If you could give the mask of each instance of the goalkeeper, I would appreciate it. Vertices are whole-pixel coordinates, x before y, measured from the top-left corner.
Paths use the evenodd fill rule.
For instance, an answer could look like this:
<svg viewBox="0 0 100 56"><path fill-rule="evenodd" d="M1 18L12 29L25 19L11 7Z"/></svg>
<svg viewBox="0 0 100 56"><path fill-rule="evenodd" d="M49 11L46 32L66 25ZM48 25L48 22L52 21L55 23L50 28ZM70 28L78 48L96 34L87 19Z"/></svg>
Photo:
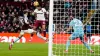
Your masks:
<svg viewBox="0 0 100 56"><path fill-rule="evenodd" d="M84 41L84 28L83 30L84 27L82 22L78 19L74 18L71 16L69 17L72 19L70 23L69 24L69 28L67 29L67 33L71 28L72 30L72 26L74 31L73 33L72 33L69 39L66 44L66 51L64 52L68 52L68 48L70 45L70 41L76 39L76 38L80 38L81 41L88 50L90 50L91 53L95 52L93 51L92 51L91 47L85 42Z"/></svg>

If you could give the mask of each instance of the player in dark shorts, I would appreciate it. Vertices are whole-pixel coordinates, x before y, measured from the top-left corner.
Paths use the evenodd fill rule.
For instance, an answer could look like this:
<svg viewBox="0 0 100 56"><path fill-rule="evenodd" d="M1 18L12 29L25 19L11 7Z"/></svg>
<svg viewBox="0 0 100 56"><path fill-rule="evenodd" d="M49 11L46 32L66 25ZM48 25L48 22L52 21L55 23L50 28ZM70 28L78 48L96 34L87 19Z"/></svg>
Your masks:
<svg viewBox="0 0 100 56"><path fill-rule="evenodd" d="M9 46L9 49L10 51L14 43L21 39L24 34L26 33L30 33L31 35L31 39L33 36L33 32L37 32L33 30L29 24L28 17L27 19L28 12L26 11L24 11L24 17L21 19L20 20L22 24L22 26L20 34L18 38L17 38L12 42L11 42Z"/></svg>
<svg viewBox="0 0 100 56"><path fill-rule="evenodd" d="M90 25L90 21L85 27L85 31L86 37L85 41L89 43L91 42L91 35L92 37L91 30L92 26Z"/></svg>

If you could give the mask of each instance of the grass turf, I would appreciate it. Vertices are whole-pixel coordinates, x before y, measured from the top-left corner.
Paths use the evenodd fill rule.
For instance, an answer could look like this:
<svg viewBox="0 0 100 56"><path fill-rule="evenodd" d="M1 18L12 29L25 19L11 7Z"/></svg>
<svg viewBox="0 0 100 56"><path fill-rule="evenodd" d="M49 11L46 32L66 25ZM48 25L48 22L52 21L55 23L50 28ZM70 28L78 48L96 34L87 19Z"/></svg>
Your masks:
<svg viewBox="0 0 100 56"><path fill-rule="evenodd" d="M90 53L90 51L83 45L71 45L69 48L68 52L67 53L63 52L65 51L65 45L59 44L55 44L57 45L53 45L53 51L55 52L53 52L55 56L100 56L100 45L91 45L91 47L94 52L95 53Z"/></svg>
<svg viewBox="0 0 100 56"><path fill-rule="evenodd" d="M9 44L7 43L0 43L0 56L48 56L48 44L40 44L26 43L25 44L19 43L14 44L13 48L11 49L13 50L8 50L8 48ZM95 46L91 46L95 53L90 53L89 50L88 50L83 46L85 45L71 45L69 48L69 49L68 53L64 53L65 47L65 45L60 44L62 45L58 44L57 45L53 45L53 49L54 53L53 51L54 55L59 56L100 56L100 46L99 45Z"/></svg>
<svg viewBox="0 0 100 56"><path fill-rule="evenodd" d="M48 54L48 45L46 44L39 44L25 43L26 44L18 43L14 44L12 50L9 50L8 48L9 44L7 43L0 43L0 56L47 56Z"/></svg>

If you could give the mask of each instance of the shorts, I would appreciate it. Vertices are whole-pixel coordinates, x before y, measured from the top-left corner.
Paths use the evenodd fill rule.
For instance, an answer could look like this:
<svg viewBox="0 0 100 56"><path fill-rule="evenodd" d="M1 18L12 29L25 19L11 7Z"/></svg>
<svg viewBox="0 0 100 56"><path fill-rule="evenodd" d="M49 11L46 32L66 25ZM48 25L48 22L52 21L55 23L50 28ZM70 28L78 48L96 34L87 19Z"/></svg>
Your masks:
<svg viewBox="0 0 100 56"><path fill-rule="evenodd" d="M46 21L44 20L36 20L34 24L35 27L37 28L38 27L46 24Z"/></svg>
<svg viewBox="0 0 100 56"><path fill-rule="evenodd" d="M73 40L77 38L80 38L80 40L84 40L84 33L72 33L70 37L71 40Z"/></svg>
<svg viewBox="0 0 100 56"><path fill-rule="evenodd" d="M29 33L30 34L34 32L34 30L32 29L29 29L25 30L21 30L20 35L24 35L24 33Z"/></svg>

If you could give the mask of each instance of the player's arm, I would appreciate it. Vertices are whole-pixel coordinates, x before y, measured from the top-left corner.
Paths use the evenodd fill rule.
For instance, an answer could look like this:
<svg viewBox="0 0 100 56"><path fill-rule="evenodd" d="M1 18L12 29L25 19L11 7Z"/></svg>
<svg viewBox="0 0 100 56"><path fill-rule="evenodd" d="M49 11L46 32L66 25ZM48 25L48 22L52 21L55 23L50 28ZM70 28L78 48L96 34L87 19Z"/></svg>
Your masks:
<svg viewBox="0 0 100 56"><path fill-rule="evenodd" d="M21 17L19 17L19 21L23 26L24 22L23 24L23 18Z"/></svg>
<svg viewBox="0 0 100 56"><path fill-rule="evenodd" d="M69 26L66 31L67 32L71 30L72 28L73 27Z"/></svg>
<svg viewBox="0 0 100 56"><path fill-rule="evenodd" d="M24 23L29 24L28 18L27 15L28 17L28 12L26 11L24 11L24 19L23 17Z"/></svg>
<svg viewBox="0 0 100 56"><path fill-rule="evenodd" d="M48 18L48 16L46 12L44 12L45 17Z"/></svg>
<svg viewBox="0 0 100 56"><path fill-rule="evenodd" d="M44 13L46 18L48 18L48 15L46 11Z"/></svg>
<svg viewBox="0 0 100 56"><path fill-rule="evenodd" d="M36 19L37 15L36 11L35 13L34 11L35 20Z"/></svg>
<svg viewBox="0 0 100 56"><path fill-rule="evenodd" d="M34 11L35 20L37 17L37 12L36 14L37 10L36 8Z"/></svg>
<svg viewBox="0 0 100 56"><path fill-rule="evenodd" d="M66 31L66 33L71 30L74 23L73 19L69 24L69 26Z"/></svg>
<svg viewBox="0 0 100 56"><path fill-rule="evenodd" d="M42 8L42 9L44 12L45 17L48 18L48 16L47 12L45 8Z"/></svg>
<svg viewBox="0 0 100 56"><path fill-rule="evenodd" d="M49 14L48 16L47 12L45 12L45 18L47 22L49 19Z"/></svg>
<svg viewBox="0 0 100 56"><path fill-rule="evenodd" d="M29 24L28 18L24 18L25 23L28 24Z"/></svg>
<svg viewBox="0 0 100 56"><path fill-rule="evenodd" d="M90 25L91 21L91 18L84 20L83 23L83 27L87 25L89 23Z"/></svg>

